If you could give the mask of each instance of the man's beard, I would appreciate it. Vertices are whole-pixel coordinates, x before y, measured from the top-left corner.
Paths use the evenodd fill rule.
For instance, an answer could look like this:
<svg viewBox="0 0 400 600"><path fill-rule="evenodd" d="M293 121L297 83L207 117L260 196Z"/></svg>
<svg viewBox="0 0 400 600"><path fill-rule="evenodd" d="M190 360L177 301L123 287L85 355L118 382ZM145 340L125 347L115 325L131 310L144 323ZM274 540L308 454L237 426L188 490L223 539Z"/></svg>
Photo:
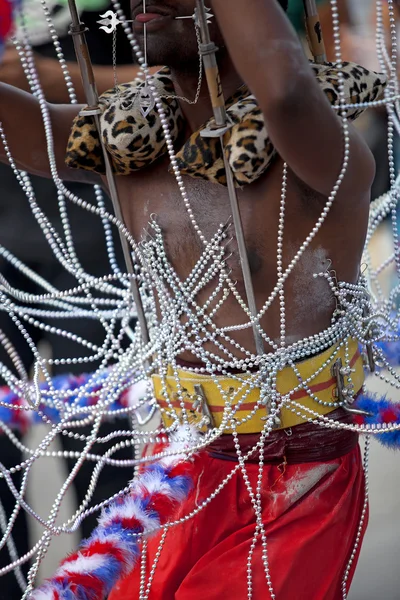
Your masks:
<svg viewBox="0 0 400 600"><path fill-rule="evenodd" d="M198 71L199 57L199 52L196 37L192 40L186 39L184 44L178 46L176 37L172 36L153 36L148 36L147 43L147 61L149 66L167 66L174 70L194 73ZM143 52L144 45L143 40L143 36L140 36L139 42Z"/></svg>

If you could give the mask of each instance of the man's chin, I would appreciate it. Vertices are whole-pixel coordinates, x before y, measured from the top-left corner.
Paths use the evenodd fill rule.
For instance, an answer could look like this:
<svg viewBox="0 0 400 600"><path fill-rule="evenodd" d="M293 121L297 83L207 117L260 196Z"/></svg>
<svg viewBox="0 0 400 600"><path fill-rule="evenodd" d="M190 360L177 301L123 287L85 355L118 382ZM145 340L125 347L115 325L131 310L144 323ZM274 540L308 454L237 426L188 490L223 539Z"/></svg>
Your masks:
<svg viewBox="0 0 400 600"><path fill-rule="evenodd" d="M199 59L197 46L192 48L190 44L177 46L176 36L164 35L160 34L148 36L147 43L147 63L149 67L168 66L179 71L183 66L185 69L192 67L196 70L198 69L198 63ZM143 36L137 36L142 53L144 51Z"/></svg>

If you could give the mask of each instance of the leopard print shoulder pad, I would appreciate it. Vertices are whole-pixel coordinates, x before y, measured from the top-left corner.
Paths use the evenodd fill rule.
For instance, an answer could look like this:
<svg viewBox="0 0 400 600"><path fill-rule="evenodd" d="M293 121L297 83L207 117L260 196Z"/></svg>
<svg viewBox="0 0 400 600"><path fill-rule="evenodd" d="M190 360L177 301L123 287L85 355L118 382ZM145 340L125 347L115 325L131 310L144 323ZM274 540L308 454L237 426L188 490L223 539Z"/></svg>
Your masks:
<svg viewBox="0 0 400 600"><path fill-rule="evenodd" d="M146 91L144 82L138 79L133 82L121 85L102 94L99 99L99 105L102 112L100 119L102 139L109 154L114 172L119 175L126 175L150 165L167 151L162 125L158 112L151 106L152 98ZM74 120L67 147L66 163L69 167L92 170L101 174L105 174L105 166L99 136L93 118L85 115L83 110ZM175 92L169 69L165 68L152 77L152 82L156 89L166 116L172 139L174 142L185 125L178 101L174 98ZM145 96L145 103L150 110L146 113L141 106L139 100Z"/></svg>
<svg viewBox="0 0 400 600"><path fill-rule="evenodd" d="M118 175L125 175L148 166L165 154L167 149L163 129L163 124L150 96L146 94L144 83L137 80L105 93L100 97L101 119L101 136L110 156L114 172ZM225 137L225 152L233 173L236 186L241 186L254 182L267 170L276 153L268 134L263 115L254 96L252 96L245 85L227 102L227 111L233 125ZM342 75L348 119L354 120L366 109L359 104L369 103L382 97L386 83L385 76L368 70L353 63L344 62L340 71L331 63L320 64L310 63L321 89L334 107L339 105L339 92ZM226 177L221 146L216 139L201 137L201 130L210 125L211 121L192 134L177 154L177 163L182 174L226 185ZM104 174L105 169L99 136L92 118L79 115L74 121L67 148L66 163L69 167L91 170ZM170 72L167 68L162 68L153 78L153 82L161 99L172 140L175 144L184 129L184 121L178 101L174 96L174 88ZM143 110L143 103L149 112Z"/></svg>

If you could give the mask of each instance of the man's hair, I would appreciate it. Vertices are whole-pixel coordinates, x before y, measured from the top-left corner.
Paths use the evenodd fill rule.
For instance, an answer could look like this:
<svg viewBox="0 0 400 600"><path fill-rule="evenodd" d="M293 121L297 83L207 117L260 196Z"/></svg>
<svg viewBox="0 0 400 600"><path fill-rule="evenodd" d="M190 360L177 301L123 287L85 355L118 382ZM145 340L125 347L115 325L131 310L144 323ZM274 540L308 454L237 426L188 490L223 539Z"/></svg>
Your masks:
<svg viewBox="0 0 400 600"><path fill-rule="evenodd" d="M288 6L289 0L278 0L280 4L285 11L286 12L288 8Z"/></svg>

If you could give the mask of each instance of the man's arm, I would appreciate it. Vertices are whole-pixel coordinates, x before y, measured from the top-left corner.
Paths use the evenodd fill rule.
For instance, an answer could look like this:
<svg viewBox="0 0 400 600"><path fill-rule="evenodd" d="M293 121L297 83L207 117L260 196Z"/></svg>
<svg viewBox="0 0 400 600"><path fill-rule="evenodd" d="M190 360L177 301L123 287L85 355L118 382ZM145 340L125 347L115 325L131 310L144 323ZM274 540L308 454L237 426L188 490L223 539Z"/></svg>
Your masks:
<svg viewBox="0 0 400 600"><path fill-rule="evenodd" d="M49 101L56 103L68 103L69 99L63 74L57 60L49 58L39 57L39 65L38 70L41 80L43 88ZM93 65L94 78L99 95L115 86L114 75L112 67L105 65ZM79 66L76 62L67 62L68 70L79 102L85 103L86 101ZM118 83L124 83L129 82L134 80L138 74L139 67L135 65L118 65L117 71Z"/></svg>
<svg viewBox="0 0 400 600"><path fill-rule="evenodd" d="M18 167L30 173L45 177L51 178L44 127L38 100L34 96L6 84L0 82L0 118L12 156ZM90 183L99 183L99 176L90 172L70 169L65 166L65 157L67 145L73 119L82 107L78 105L56 105L48 104L52 128L54 144L54 152L59 175L62 179ZM2 143L0 143L0 161L9 164L8 160Z"/></svg>
<svg viewBox="0 0 400 600"><path fill-rule="evenodd" d="M49 102L60 103L69 103L70 99L62 71L58 60L54 58L48 58L35 53L34 58L37 71L46 98ZM8 47L0 64L0 81L7 83L30 93L30 88L21 64L20 56L15 48ZM100 94L115 86L113 67L108 65L92 65L97 89ZM85 97L80 73L79 64L71 61L66 63L79 102L85 103ZM118 65L117 70L118 82L125 83L131 81L137 76L139 69L138 65Z"/></svg>
<svg viewBox="0 0 400 600"><path fill-rule="evenodd" d="M280 156L287 162L291 170L307 185L326 197L330 194L341 170L344 154L344 145L342 125L315 79L296 34L277 0L229 0L229 8L225 0L212 0L213 8L236 68L256 97L264 114L269 135ZM374 163L371 153L359 135L351 129L349 168L340 189L340 196L345 197L360 196L368 191L375 173Z"/></svg>

